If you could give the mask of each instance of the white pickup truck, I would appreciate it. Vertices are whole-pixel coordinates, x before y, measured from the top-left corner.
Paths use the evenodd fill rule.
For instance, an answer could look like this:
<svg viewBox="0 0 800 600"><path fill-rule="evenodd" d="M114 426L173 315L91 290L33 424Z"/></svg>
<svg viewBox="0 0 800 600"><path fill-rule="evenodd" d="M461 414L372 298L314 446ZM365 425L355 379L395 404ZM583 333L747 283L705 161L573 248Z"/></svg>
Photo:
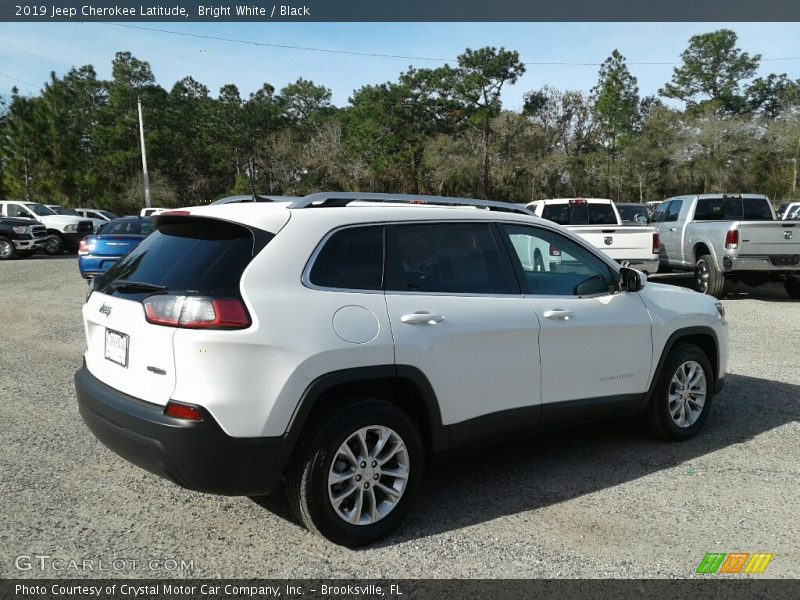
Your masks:
<svg viewBox="0 0 800 600"><path fill-rule="evenodd" d="M753 287L772 281L783 281L787 292L793 298L800 298L800 224L792 221L777 221L767 196L752 194L705 194L676 197L665 200L652 215L651 222L660 232L661 246L660 259L662 267L695 272L696 290L719 298L724 294L725 279L736 280Z"/></svg>
<svg viewBox="0 0 800 600"><path fill-rule="evenodd" d="M619 263L626 264L635 269L651 274L657 272L659 265L659 236L655 229L649 225L637 226L624 226L618 211L612 200L595 198L560 198L533 201L525 206L538 216L555 222L572 231Z"/></svg>
<svg viewBox="0 0 800 600"><path fill-rule="evenodd" d="M47 237L43 244L44 251L51 255L61 254L65 249L69 251L76 251L82 238L95 232L92 221L73 215L61 215L41 204L32 202L9 200L0 200L0 215L7 217L28 219L32 222L39 221L47 227Z"/></svg>

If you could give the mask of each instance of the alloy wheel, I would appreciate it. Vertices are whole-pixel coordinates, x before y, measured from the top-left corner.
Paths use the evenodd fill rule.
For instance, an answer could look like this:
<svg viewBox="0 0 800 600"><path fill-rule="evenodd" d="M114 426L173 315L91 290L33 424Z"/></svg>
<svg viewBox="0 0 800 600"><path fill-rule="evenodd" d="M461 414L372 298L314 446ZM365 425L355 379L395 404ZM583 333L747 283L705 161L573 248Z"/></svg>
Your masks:
<svg viewBox="0 0 800 600"><path fill-rule="evenodd" d="M705 372L698 362L690 360L681 364L674 373L671 381L668 394L669 412L675 424L682 428L690 427L699 419L706 401L707 393L707 384Z"/></svg>

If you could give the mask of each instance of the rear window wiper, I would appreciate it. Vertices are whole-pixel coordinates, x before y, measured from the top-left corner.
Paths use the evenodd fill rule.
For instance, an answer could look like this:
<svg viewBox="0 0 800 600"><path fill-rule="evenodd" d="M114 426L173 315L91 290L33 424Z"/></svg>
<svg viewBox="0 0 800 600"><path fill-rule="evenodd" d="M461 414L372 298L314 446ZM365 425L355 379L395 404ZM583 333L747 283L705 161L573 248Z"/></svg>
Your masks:
<svg viewBox="0 0 800 600"><path fill-rule="evenodd" d="M111 283L108 288L112 290L116 290L126 292L164 292L168 291L167 286L160 285L143 282L132 281L125 279L120 279Z"/></svg>

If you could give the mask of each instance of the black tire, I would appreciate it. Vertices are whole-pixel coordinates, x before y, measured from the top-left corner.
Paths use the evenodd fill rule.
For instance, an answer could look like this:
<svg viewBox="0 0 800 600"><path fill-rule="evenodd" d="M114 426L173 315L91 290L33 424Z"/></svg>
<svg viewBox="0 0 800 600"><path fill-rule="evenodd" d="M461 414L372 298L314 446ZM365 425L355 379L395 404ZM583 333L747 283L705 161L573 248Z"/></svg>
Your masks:
<svg viewBox="0 0 800 600"><path fill-rule="evenodd" d="M658 377L647 411L647 420L652 433L667 440L680 441L685 440L695 436L707 418L713 399L715 379L710 361L702 349L692 344L679 344L671 349L669 354ZM698 365L702 368L705 379L706 389L705 401L699 414L691 424L679 425L673 417L670 408L670 394L673 390L673 379L676 375L679 368L690 361Z"/></svg>
<svg viewBox="0 0 800 600"><path fill-rule="evenodd" d="M337 412L317 418L302 440L287 472L287 496L293 511L308 529L339 545L355 547L372 543L384 537L397 528L412 507L424 476L425 451L416 426L406 414L394 405L384 401L371 399L353 399ZM405 445L408 463L406 484L399 499L387 514L371 523L359 525L347 522L337 513L329 494L328 478L340 447L361 428L379 426L391 429ZM360 485L367 487L367 475L357 485L355 479L342 485L353 486L355 496L361 494ZM393 481L391 476L384 475L383 482ZM371 498L377 497L374 489Z"/></svg>
<svg viewBox="0 0 800 600"><path fill-rule="evenodd" d="M800 278L789 277L785 280L784 285L786 291L789 296L793 299L800 299Z"/></svg>
<svg viewBox="0 0 800 600"><path fill-rule="evenodd" d="M543 272L546 270L543 258L540 250L536 248L534 255L534 272Z"/></svg>
<svg viewBox="0 0 800 600"><path fill-rule="evenodd" d="M0 260L11 260L15 258L17 254L15 247L13 243L9 238L5 237L0 237Z"/></svg>
<svg viewBox="0 0 800 600"><path fill-rule="evenodd" d="M695 287L696 291L713 296L717 298L722 298L724 294L725 278L723 273L717 269L716 265L712 256L708 255L702 255L697 260L695 267Z"/></svg>
<svg viewBox="0 0 800 600"><path fill-rule="evenodd" d="M45 240L44 247L45 252L49 255L54 256L62 254L64 249L64 241L60 234L55 233L53 234L49 234Z"/></svg>

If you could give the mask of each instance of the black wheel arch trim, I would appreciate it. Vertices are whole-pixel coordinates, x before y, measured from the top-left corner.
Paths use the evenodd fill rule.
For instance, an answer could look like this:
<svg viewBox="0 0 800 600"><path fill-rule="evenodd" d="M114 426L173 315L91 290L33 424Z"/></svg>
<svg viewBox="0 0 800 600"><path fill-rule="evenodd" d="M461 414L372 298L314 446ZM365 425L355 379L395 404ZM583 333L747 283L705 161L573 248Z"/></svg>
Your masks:
<svg viewBox="0 0 800 600"><path fill-rule="evenodd" d="M426 376L416 367L405 365L377 365L373 366L344 369L325 374L312 381L303 394L287 426L287 432L298 433L302 431L313 410L324 393L338 385L385 379L406 379L418 390L425 412L427 430L419 433L424 437L427 432L430 451L434 454L448 450L450 445L449 430L443 425L439 404L432 386Z"/></svg>
<svg viewBox="0 0 800 600"><path fill-rule="evenodd" d="M656 387L661 375L668 356L676 344L685 338L698 335L709 336L713 339L714 345L714 356L707 356L713 367L712 380L712 395L721 389L719 374L720 348L719 339L714 329L708 326L693 326L679 329L672 333L668 338L661 353L660 357L644 399L643 408L647 405L655 392Z"/></svg>

